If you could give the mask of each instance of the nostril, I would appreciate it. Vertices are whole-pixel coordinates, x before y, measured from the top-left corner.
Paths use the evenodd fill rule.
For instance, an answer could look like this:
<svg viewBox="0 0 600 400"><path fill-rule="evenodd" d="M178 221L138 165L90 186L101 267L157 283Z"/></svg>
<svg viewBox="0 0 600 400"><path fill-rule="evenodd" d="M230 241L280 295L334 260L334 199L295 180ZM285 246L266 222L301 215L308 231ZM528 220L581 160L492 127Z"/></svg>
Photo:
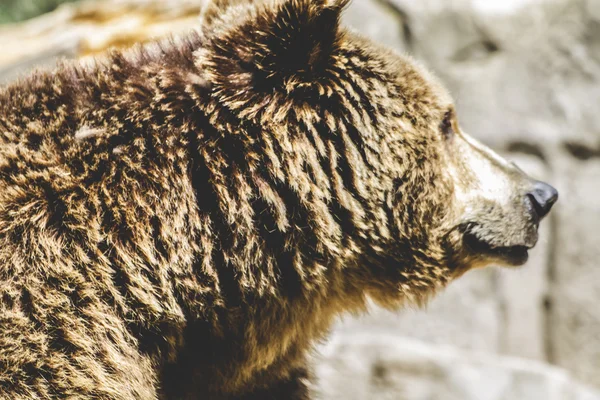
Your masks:
<svg viewBox="0 0 600 400"><path fill-rule="evenodd" d="M553 206L557 202L559 194L557 190L553 187L543 182L538 181L534 185L533 189L528 195L532 201L540 218L542 218L548 214Z"/></svg>

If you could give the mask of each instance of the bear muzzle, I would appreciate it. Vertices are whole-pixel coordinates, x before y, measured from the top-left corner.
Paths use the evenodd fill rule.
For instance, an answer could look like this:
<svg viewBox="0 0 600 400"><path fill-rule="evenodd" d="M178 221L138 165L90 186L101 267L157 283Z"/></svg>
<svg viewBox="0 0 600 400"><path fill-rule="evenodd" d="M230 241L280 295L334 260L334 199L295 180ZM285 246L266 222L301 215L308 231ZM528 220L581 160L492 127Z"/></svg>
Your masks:
<svg viewBox="0 0 600 400"><path fill-rule="evenodd" d="M517 241L512 241L493 229L487 224L476 224L468 226L464 233L464 243L472 254L477 254L482 257L507 265L517 266L522 265L528 260L529 252L537 243L539 238L538 231L541 220L548 215L558 200L559 195L557 190L549 184L524 176L526 180L532 182L527 184L527 188L521 196L522 201L518 202L522 204L519 208L525 207L523 215L529 216L519 218L522 222L512 221L516 224L510 230L514 229L512 237ZM520 215L517 211L514 215Z"/></svg>

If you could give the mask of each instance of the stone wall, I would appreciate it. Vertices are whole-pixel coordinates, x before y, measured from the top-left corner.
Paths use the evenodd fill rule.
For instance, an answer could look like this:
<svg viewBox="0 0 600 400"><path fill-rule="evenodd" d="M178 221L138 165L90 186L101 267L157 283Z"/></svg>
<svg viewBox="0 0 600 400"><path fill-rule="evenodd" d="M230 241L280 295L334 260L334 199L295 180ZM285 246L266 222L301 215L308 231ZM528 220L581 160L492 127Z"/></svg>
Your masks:
<svg viewBox="0 0 600 400"><path fill-rule="evenodd" d="M571 375L589 384L600 387L600 227L600 114L596 111L600 102L600 0L354 0L345 16L345 23L367 36L424 61L448 86L454 95L464 129L512 159L533 176L552 182L562 194L550 220L543 224L542 238L526 267L514 270L492 268L471 272L453 284L425 309L391 313L374 308L368 317L343 319L334 331L332 341L320 349L322 355L315 363L320 383L317 389L323 399L432 399L441 400L600 399L599 395L574 384ZM0 56L0 80L8 81L33 66L51 64L60 56L80 57L96 53L114 45L125 46L170 32L182 32L196 25L200 0L104 0L63 7L51 14L21 25L0 28L0 38L5 50ZM549 368L548 362L565 369Z"/></svg>
<svg viewBox="0 0 600 400"><path fill-rule="evenodd" d="M320 379L318 387L312 389L316 400L598 400L600 396L592 390L574 382L570 374L563 370L525 359L495 356L483 353L472 353L459 350L451 346L433 345L400 337L396 334L375 333L369 330L353 330L346 333L337 333L322 350L322 357L315 362L316 372Z"/></svg>

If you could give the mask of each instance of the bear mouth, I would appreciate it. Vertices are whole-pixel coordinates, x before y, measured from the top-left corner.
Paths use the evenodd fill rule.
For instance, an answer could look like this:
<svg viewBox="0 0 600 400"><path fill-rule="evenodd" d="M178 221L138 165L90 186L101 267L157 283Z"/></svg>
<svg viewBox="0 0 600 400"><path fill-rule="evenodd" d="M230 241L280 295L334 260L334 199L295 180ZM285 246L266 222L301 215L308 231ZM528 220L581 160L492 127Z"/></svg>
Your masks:
<svg viewBox="0 0 600 400"><path fill-rule="evenodd" d="M471 233L466 233L464 237L464 243L471 253L481 257L490 258L510 266L522 266L528 261L529 255L529 251L534 247L530 245L522 245L500 246L495 245L488 242Z"/></svg>

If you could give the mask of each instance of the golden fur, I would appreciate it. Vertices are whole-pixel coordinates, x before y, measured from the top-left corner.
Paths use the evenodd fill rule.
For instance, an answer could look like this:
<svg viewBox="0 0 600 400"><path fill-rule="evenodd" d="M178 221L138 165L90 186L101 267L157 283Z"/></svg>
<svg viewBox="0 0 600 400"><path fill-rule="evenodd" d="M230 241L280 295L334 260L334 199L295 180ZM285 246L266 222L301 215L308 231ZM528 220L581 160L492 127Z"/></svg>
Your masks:
<svg viewBox="0 0 600 400"><path fill-rule="evenodd" d="M345 311L361 311L368 296L391 308L407 301L420 304L461 271L457 263L453 181L446 170L452 158L439 128L452 103L447 94L421 67L339 27L339 15L346 1L290 0L265 4L250 1L225 11L231 1L221 1L206 12L204 30L181 41L125 53L116 52L93 68L66 64L53 73L38 73L2 90L0 97L0 399L307 399L305 357L314 342L325 335L334 317Z"/></svg>

